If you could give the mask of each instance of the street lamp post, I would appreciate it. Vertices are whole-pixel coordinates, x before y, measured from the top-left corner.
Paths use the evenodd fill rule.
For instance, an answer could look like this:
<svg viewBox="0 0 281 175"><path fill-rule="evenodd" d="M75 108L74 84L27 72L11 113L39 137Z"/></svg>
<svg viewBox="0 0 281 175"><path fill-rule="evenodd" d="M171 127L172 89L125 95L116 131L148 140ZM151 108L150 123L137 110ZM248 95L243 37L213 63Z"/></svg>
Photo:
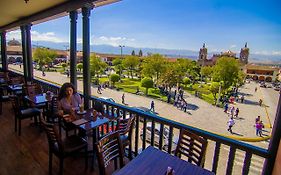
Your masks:
<svg viewBox="0 0 281 175"><path fill-rule="evenodd" d="M121 59L123 56L123 48L126 46L122 45L119 45L121 53Z"/></svg>
<svg viewBox="0 0 281 175"><path fill-rule="evenodd" d="M219 90L218 94L219 92L216 104L216 106L219 106L219 102L221 94L221 88L222 82L219 82Z"/></svg>

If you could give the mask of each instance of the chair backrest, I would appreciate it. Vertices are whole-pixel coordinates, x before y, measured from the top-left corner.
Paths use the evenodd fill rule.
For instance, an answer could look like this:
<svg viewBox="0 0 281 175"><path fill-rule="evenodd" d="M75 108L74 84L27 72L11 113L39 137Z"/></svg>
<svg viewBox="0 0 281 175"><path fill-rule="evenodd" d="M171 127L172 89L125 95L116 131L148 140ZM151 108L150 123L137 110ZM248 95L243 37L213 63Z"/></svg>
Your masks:
<svg viewBox="0 0 281 175"><path fill-rule="evenodd" d="M9 97L11 102L12 102L12 106L15 114L16 116L20 115L20 112L21 106L24 106L20 104L20 98L17 96L11 96Z"/></svg>
<svg viewBox="0 0 281 175"><path fill-rule="evenodd" d="M9 81L9 73L7 72L0 72L0 78L6 80L4 81Z"/></svg>
<svg viewBox="0 0 281 175"><path fill-rule="evenodd" d="M63 148L61 143L62 143L60 138L59 135L55 129L54 125L46 122L42 117L41 119L41 123L47 135L49 145L49 149L55 150L59 152L63 152Z"/></svg>
<svg viewBox="0 0 281 175"><path fill-rule="evenodd" d="M41 85L37 84L25 84L23 87L25 95L31 96L39 94L42 94L43 90L42 92L42 88Z"/></svg>
<svg viewBox="0 0 281 175"><path fill-rule="evenodd" d="M24 78L20 76L18 77L11 77L9 83L11 85L19 84L23 84L24 82Z"/></svg>
<svg viewBox="0 0 281 175"><path fill-rule="evenodd" d="M58 110L58 97L57 96L53 96L52 98L51 105L51 109L50 107L52 114L56 113L54 112Z"/></svg>
<svg viewBox="0 0 281 175"><path fill-rule="evenodd" d="M129 119L125 119L119 120L117 127L117 130L120 134L121 135L129 134L129 138L132 134L132 132L134 124L135 119L135 115L132 115Z"/></svg>
<svg viewBox="0 0 281 175"><path fill-rule="evenodd" d="M205 159L205 155L207 146L207 141L206 139L195 134L187 130L181 129L178 143L176 148L175 155L181 158L182 155L186 156L188 158L188 162L195 164L199 166L203 167Z"/></svg>
<svg viewBox="0 0 281 175"><path fill-rule="evenodd" d="M106 174L106 168L112 161L113 160L117 160L115 159L119 158L119 168L122 168L124 165L124 159L123 161L124 154L122 145L119 133L117 132L113 132L106 135L96 143L97 154L98 158L100 173L102 175Z"/></svg>

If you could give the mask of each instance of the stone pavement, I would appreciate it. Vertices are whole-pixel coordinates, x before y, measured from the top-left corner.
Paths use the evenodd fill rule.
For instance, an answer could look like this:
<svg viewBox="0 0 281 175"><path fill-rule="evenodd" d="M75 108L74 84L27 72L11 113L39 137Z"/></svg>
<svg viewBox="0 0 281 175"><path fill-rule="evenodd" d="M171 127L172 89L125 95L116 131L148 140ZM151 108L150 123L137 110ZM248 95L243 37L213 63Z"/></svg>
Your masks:
<svg viewBox="0 0 281 175"><path fill-rule="evenodd" d="M131 106L141 106L149 108L152 100L155 102L155 111L159 113L160 116L182 123L223 135L234 136L239 136L253 138L258 138L255 134L255 127L254 129L255 118L260 114L262 121L269 126L265 108L258 105L258 100L266 93L267 89L261 89L258 85L253 82L246 84L238 91L245 94L245 104L238 103L233 104L235 108L239 107L240 111L238 119L234 118L236 124L234 125L233 130L234 134L230 134L227 130L227 122L229 118L227 114L223 112L223 109L214 106L192 95L185 93L184 97L188 104L192 105L196 110L190 110L186 113L175 107L171 104L146 97L128 93L125 93L125 103ZM34 70L34 76L50 80L60 84L71 81L66 76L56 72L46 72L46 76L43 78L41 71ZM96 96L109 97L113 98L116 102L121 104L122 99L121 99L123 92L110 89L104 89L101 94L97 94L97 88L93 87L91 89L92 95ZM265 98L264 101L265 104L275 105L275 107L268 108L270 115L272 125L273 124L277 105L278 95L275 95L274 99L270 98ZM263 147L267 147L268 142L263 141L263 142L255 143L253 144ZM78 80L78 90L83 91L83 82ZM19 65L9 65L9 67L19 70ZM269 135L272 129L268 128L265 128L266 132L263 133ZM258 91L254 92L254 87L258 87ZM274 90L271 89L275 93ZM276 94L278 94L277 90Z"/></svg>

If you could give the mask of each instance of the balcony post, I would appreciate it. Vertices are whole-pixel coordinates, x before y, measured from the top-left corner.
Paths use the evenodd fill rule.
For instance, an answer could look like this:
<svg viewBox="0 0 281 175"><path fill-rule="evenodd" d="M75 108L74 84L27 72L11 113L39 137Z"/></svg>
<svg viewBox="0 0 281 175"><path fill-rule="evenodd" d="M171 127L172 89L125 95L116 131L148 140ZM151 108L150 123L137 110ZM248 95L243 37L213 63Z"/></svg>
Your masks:
<svg viewBox="0 0 281 175"><path fill-rule="evenodd" d="M7 57L7 53L6 38L6 33L5 31L1 33L1 51L2 67L3 71L7 71L8 70Z"/></svg>
<svg viewBox="0 0 281 175"><path fill-rule="evenodd" d="M27 66L27 75L28 75L27 79L28 81L32 81L33 77L33 70L32 55L32 51L31 38L31 34L30 32L31 28L31 24L27 24L26 26L25 24L26 36L26 54L27 62L26 60Z"/></svg>
<svg viewBox="0 0 281 175"><path fill-rule="evenodd" d="M270 157L267 159L266 160L263 169L263 173L261 174L272 174L273 169L275 164L275 161L279 145L281 136L281 99L281 93L279 96L279 100L277 108L277 111L273 127L272 132L272 137L271 137L269 145L268 150Z"/></svg>
<svg viewBox="0 0 281 175"><path fill-rule="evenodd" d="M84 105L87 110L90 107L89 102L90 104L91 88L91 84L90 65L90 27L89 18L91 10L91 7L83 7L82 9L82 13L83 19L82 17L83 27L83 69L83 83Z"/></svg>
<svg viewBox="0 0 281 175"><path fill-rule="evenodd" d="M74 86L76 90L77 88L77 71L76 67L77 61L77 18L78 14L77 11L71 11L69 15L70 17L70 51L70 81Z"/></svg>
<svg viewBox="0 0 281 175"><path fill-rule="evenodd" d="M27 64L27 59L26 44L26 30L25 26L20 26L21 32L22 48L23 65L24 77L26 83L28 75Z"/></svg>

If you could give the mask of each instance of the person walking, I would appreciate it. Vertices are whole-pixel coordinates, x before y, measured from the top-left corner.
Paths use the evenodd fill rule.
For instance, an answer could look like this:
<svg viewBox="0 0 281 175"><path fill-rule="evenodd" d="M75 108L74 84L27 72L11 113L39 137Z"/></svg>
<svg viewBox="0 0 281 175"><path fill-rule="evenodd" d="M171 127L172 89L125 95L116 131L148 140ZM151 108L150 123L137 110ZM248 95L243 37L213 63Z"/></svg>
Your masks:
<svg viewBox="0 0 281 175"><path fill-rule="evenodd" d="M237 118L239 114L239 108L236 108L234 117L235 116Z"/></svg>
<svg viewBox="0 0 281 175"><path fill-rule="evenodd" d="M151 106L150 110L154 112L155 112L155 106L154 101L151 102Z"/></svg>
<svg viewBox="0 0 281 175"><path fill-rule="evenodd" d="M258 121L255 126L256 126L256 135L262 137L262 131L263 125L262 121Z"/></svg>
<svg viewBox="0 0 281 175"><path fill-rule="evenodd" d="M255 87L255 92L257 92L257 87Z"/></svg>
<svg viewBox="0 0 281 175"><path fill-rule="evenodd" d="M228 103L225 103L224 108L224 112L227 113L228 107Z"/></svg>
<svg viewBox="0 0 281 175"><path fill-rule="evenodd" d="M244 101L244 95L242 95L241 99L241 103L245 102Z"/></svg>
<svg viewBox="0 0 281 175"><path fill-rule="evenodd" d="M259 104L261 107L263 102L261 98L259 101Z"/></svg>
<svg viewBox="0 0 281 175"><path fill-rule="evenodd" d="M228 122L228 129L227 129L232 135L233 131L232 133L232 127L234 126L235 122L233 118L234 117L230 117L229 121Z"/></svg>
<svg viewBox="0 0 281 175"><path fill-rule="evenodd" d="M239 108L236 108L235 113L235 117L237 118L239 114Z"/></svg>
<svg viewBox="0 0 281 175"><path fill-rule="evenodd" d="M97 91L98 94L102 94L101 89L101 85L99 83Z"/></svg>
<svg viewBox="0 0 281 175"><path fill-rule="evenodd" d="M122 99L122 104L125 104L125 94L123 92Z"/></svg>
<svg viewBox="0 0 281 175"><path fill-rule="evenodd" d="M255 119L255 123L258 123L260 120L260 116L259 116Z"/></svg>
<svg viewBox="0 0 281 175"><path fill-rule="evenodd" d="M234 115L235 107L233 105L230 110L231 117L235 116Z"/></svg>

